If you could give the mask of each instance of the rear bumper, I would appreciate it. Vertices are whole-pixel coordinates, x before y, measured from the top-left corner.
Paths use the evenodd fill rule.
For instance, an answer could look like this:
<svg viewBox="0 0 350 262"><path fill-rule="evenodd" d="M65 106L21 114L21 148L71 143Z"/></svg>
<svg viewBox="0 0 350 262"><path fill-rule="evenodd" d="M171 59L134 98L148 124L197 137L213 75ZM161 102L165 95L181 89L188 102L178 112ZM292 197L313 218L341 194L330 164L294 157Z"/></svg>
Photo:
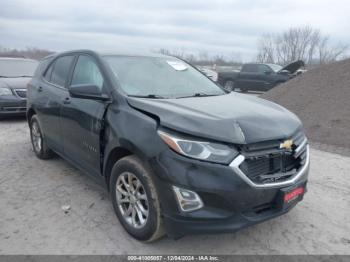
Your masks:
<svg viewBox="0 0 350 262"><path fill-rule="evenodd" d="M8 97L4 97L0 98L0 116L6 116L21 115L25 115L26 113L26 99L24 99L18 98L14 96L10 96Z"/></svg>

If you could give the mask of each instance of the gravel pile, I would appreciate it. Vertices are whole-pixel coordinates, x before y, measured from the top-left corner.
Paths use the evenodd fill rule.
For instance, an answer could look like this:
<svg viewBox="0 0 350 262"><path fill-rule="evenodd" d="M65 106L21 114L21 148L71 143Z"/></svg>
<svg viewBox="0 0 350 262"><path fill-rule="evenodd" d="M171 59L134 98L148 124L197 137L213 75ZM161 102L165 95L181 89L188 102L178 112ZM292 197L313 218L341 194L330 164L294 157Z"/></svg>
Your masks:
<svg viewBox="0 0 350 262"><path fill-rule="evenodd" d="M293 79L288 82L278 86L266 93L261 97L275 102L285 107L299 116L303 123L307 134L310 140L316 144L323 144L331 146L343 148L347 151L350 149L350 58L330 65L326 65L309 71L304 74Z"/></svg>

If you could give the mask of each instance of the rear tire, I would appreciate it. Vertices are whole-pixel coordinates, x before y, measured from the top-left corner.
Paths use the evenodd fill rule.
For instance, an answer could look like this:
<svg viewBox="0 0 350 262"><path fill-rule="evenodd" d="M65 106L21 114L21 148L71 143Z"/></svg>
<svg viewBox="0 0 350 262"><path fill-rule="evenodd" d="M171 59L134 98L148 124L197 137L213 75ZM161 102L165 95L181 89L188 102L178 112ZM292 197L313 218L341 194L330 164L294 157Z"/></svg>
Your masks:
<svg viewBox="0 0 350 262"><path fill-rule="evenodd" d="M33 115L30 121L30 131L31 141L33 149L34 152L39 159L48 159L52 158L54 154L52 150L49 149L45 142L41 128L38 119L36 115Z"/></svg>
<svg viewBox="0 0 350 262"><path fill-rule="evenodd" d="M160 207L160 202L153 182L150 175L151 171L135 156L127 156L116 162L111 172L110 187L111 198L114 210L120 222L124 228L130 235L139 240L147 242L152 242L160 238L164 235L164 230Z"/></svg>

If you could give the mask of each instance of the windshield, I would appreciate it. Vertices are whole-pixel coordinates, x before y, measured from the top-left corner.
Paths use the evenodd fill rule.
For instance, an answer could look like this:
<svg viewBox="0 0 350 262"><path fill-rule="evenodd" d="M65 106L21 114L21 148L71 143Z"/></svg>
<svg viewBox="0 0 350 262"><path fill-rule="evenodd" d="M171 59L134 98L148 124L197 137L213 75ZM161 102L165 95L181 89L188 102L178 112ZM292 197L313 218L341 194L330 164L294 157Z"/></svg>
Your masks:
<svg viewBox="0 0 350 262"><path fill-rule="evenodd" d="M120 83L122 89L130 96L142 96L154 98L176 98L189 96L212 95L221 95L226 93L201 73L191 66L180 60L172 57L167 58L131 56L106 56L105 58L110 65Z"/></svg>
<svg viewBox="0 0 350 262"><path fill-rule="evenodd" d="M283 67L279 65L275 64L266 64L275 72L276 72L280 71Z"/></svg>
<svg viewBox="0 0 350 262"><path fill-rule="evenodd" d="M27 76L32 77L36 68L39 62L31 60L4 59L0 59L0 77L22 77Z"/></svg>

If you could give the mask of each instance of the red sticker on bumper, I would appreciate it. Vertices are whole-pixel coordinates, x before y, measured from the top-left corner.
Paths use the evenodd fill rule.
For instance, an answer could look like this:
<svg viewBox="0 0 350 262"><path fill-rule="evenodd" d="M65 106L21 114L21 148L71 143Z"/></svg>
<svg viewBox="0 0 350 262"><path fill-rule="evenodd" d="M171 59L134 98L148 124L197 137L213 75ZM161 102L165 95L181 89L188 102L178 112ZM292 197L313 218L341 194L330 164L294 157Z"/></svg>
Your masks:
<svg viewBox="0 0 350 262"><path fill-rule="evenodd" d="M290 202L290 201L295 199L296 198L300 195L304 193L304 188L302 187L298 187L300 188L297 188L290 192L286 194L285 194L284 198L284 202Z"/></svg>

